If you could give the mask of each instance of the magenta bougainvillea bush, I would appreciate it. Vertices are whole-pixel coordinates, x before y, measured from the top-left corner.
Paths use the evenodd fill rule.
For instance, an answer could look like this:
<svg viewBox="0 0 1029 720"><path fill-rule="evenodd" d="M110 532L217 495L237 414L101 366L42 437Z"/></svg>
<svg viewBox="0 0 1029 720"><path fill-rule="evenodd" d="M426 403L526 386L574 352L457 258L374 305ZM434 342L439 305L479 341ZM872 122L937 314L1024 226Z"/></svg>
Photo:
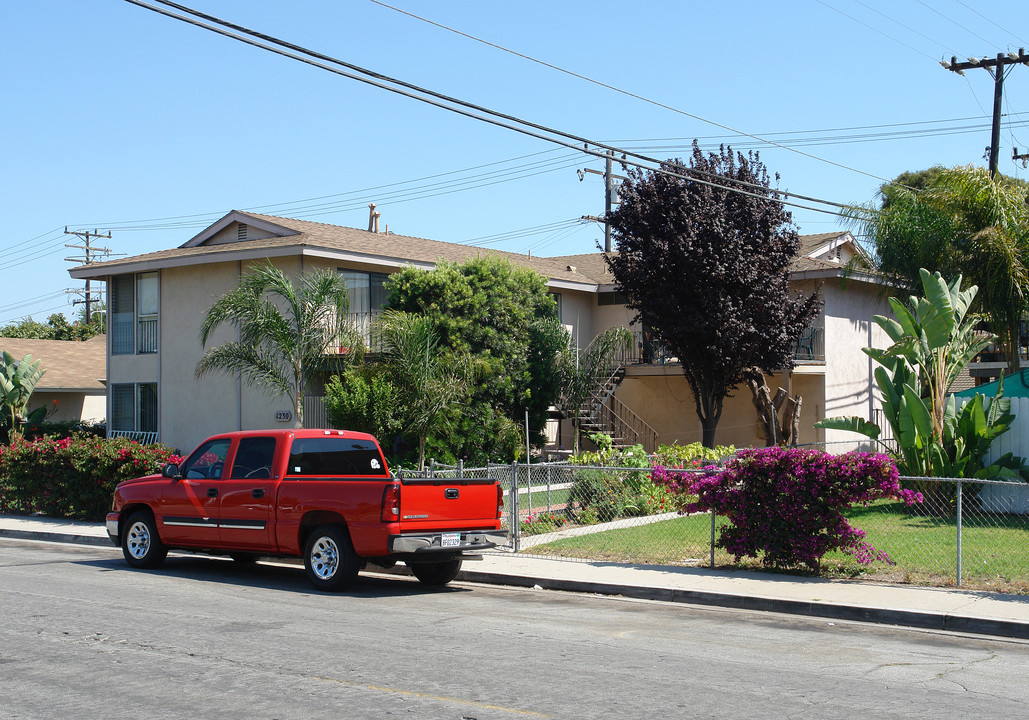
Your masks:
<svg viewBox="0 0 1029 720"><path fill-rule="evenodd" d="M823 555L836 549L850 553L858 562L891 561L886 554L877 550L864 540L865 533L849 524L843 513L852 506L882 499L900 500L909 505L923 501L921 494L900 487L897 468L886 455L855 453L834 456L818 451L793 448L767 448L742 451L723 468L710 467L701 473L658 467L653 468L652 479L678 497L683 513L711 511L728 519L730 523L721 529L717 544L737 558L759 556L766 566L781 568L805 566L818 571Z"/></svg>

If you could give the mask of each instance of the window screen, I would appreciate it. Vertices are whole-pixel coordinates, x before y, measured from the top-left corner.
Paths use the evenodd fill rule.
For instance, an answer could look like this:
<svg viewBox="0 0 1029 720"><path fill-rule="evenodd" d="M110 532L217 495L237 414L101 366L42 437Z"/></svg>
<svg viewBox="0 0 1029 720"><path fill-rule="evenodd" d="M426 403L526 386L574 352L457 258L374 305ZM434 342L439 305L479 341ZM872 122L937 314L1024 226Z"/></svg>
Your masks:
<svg viewBox="0 0 1029 720"><path fill-rule="evenodd" d="M117 431L135 431L135 387L131 384L114 384L111 389L112 407L111 429Z"/></svg>
<svg viewBox="0 0 1029 720"><path fill-rule="evenodd" d="M339 437L294 439L287 472L291 475L316 476L348 475L375 476L387 476L387 471L376 444L371 441L350 439Z"/></svg>
<svg viewBox="0 0 1029 720"><path fill-rule="evenodd" d="M109 321L111 336L111 354L132 354L134 350L134 327L133 323L134 311L133 275L112 276L109 286Z"/></svg>

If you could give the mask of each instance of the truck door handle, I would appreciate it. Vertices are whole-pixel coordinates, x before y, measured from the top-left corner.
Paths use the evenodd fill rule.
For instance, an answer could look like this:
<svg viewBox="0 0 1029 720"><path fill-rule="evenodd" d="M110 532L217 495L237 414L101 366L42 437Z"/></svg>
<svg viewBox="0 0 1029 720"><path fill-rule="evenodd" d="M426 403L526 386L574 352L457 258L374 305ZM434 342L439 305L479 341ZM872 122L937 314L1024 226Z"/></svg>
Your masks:
<svg viewBox="0 0 1029 720"><path fill-rule="evenodd" d="M457 499L459 496L459 490L456 488L446 488L445 491L445 499Z"/></svg>
<svg viewBox="0 0 1029 720"><path fill-rule="evenodd" d="M217 497L218 493L218 489L211 487L213 488L209 488L207 492L207 496L211 498Z"/></svg>
<svg viewBox="0 0 1029 720"><path fill-rule="evenodd" d="M252 497L255 499L259 499L263 498L265 494L265 490L260 488L252 490Z"/></svg>

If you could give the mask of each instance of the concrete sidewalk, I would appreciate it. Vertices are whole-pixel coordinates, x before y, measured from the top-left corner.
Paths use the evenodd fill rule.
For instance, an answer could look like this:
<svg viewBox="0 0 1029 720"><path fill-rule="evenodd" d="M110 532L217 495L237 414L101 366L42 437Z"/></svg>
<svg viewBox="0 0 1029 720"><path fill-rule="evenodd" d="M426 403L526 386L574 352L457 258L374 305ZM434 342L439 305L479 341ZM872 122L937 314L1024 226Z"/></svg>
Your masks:
<svg viewBox="0 0 1029 720"><path fill-rule="evenodd" d="M783 613L1014 638L1029 639L1029 597L1022 595L800 577L745 571L723 571L689 567L632 565L618 563L557 560L498 552L485 555L481 562L466 562L458 579L471 582L600 594ZM112 547L103 524L5 515L0 515L0 537Z"/></svg>

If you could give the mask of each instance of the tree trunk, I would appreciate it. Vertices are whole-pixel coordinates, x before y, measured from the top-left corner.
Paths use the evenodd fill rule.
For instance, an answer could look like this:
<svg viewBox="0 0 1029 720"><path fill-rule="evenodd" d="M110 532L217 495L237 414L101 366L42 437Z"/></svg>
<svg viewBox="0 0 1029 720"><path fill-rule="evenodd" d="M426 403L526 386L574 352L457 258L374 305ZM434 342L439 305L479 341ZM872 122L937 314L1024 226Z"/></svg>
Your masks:
<svg viewBox="0 0 1029 720"><path fill-rule="evenodd" d="M778 445L796 445L799 434L800 414L802 399L799 395L789 399L787 391L779 387L773 399L762 372L756 369L747 377L747 383L751 390L754 404L766 438L766 446L770 447ZM782 410L780 419L779 414Z"/></svg>
<svg viewBox="0 0 1029 720"><path fill-rule="evenodd" d="M711 396L705 396L702 401L698 398L697 402L698 416L700 417L702 425L702 442L703 446L711 449L715 448L715 435L722 409L722 400Z"/></svg>

